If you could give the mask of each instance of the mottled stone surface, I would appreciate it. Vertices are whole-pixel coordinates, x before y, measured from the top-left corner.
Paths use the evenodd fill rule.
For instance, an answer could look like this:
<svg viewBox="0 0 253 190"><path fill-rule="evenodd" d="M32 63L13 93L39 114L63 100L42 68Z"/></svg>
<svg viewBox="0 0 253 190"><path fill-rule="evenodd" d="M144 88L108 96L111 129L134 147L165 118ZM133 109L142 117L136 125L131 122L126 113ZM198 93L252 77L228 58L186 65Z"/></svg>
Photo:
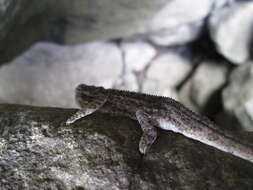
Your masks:
<svg viewBox="0 0 253 190"><path fill-rule="evenodd" d="M217 11L213 13L209 20L209 27L211 36L216 45L219 52L232 62L236 64L241 64L247 61L251 58L252 45L253 23L253 1L243 1L242 2L238 2Z"/></svg>
<svg viewBox="0 0 253 190"><path fill-rule="evenodd" d="M51 43L39 43L33 46L32 48L9 63L0 67L0 102L46 106L69 107L76 107L74 100L74 90L77 85L81 83L100 85L107 87L112 87L120 75L122 67L122 59L120 50L114 43L106 42L95 42L86 44L71 46L63 46Z"/></svg>
<svg viewBox="0 0 253 190"><path fill-rule="evenodd" d="M127 118L113 117L98 112L70 126L65 126L64 121L76 110L68 110L52 108L45 108L11 105L0 105L0 190L25 189L59 189L63 190L82 189L101 189L105 190L118 189L151 189L171 189L194 190L204 190L207 186L211 190L238 189L237 190L253 189L253 164L219 151L171 132L162 132L146 157L142 158L138 151L138 143L141 131L137 123Z"/></svg>
<svg viewBox="0 0 253 190"><path fill-rule="evenodd" d="M253 90L252 86L253 82L253 66L252 62L240 66L240 67L234 70L230 77L228 84L228 85L224 90L222 96L223 94L223 101L224 107L228 113L232 114L240 123L242 128L245 130L249 131L253 131Z"/></svg>

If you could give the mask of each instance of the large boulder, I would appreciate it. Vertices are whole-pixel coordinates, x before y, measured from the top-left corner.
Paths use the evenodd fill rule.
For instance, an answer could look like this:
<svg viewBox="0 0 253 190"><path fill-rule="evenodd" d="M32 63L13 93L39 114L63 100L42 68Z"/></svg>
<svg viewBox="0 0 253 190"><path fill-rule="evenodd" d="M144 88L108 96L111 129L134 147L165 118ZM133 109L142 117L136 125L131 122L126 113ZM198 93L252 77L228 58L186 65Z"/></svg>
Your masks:
<svg viewBox="0 0 253 190"><path fill-rule="evenodd" d="M161 132L160 136L147 155L143 158L138 151L138 144L141 134L141 130L138 123L129 119L121 117L112 117L106 114L96 113L69 126L65 126L66 119L77 110L70 110L10 105L0 105L0 190L25 189L62 189L66 190L79 189L101 189L105 190L118 189L126 190L131 189L167 189L200 190L207 189L214 190L235 189L240 190L253 189L253 164L217 150L211 147L189 139L181 135L170 132Z"/></svg>

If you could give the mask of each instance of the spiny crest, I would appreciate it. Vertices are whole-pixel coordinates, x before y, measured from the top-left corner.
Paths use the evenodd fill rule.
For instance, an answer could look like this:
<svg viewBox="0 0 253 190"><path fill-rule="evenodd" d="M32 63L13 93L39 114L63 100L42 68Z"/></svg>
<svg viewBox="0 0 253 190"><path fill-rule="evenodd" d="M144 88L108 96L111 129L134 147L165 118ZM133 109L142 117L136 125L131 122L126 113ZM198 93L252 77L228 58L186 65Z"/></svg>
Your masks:
<svg viewBox="0 0 253 190"><path fill-rule="evenodd" d="M144 97L153 98L164 99L169 100L173 100L172 98L164 96L156 95L155 95L144 93L131 91L118 89L105 89L111 92L112 93L117 94L121 94L123 96L130 96L128 95L135 97L142 97L146 98Z"/></svg>

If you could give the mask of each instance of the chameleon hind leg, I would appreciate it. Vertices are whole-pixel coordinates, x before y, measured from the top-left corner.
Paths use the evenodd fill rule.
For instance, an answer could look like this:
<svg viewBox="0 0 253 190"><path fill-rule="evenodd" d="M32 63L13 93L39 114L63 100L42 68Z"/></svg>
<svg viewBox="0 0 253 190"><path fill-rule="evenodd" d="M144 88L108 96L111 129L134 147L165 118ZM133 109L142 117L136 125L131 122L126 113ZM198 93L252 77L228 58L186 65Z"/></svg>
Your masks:
<svg viewBox="0 0 253 190"><path fill-rule="evenodd" d="M157 137L158 133L155 120L151 118L151 115L142 110L138 110L137 112L136 110L136 117L142 129L143 133L139 143L139 150L142 154L146 154L146 153L150 148L152 144L153 144Z"/></svg>

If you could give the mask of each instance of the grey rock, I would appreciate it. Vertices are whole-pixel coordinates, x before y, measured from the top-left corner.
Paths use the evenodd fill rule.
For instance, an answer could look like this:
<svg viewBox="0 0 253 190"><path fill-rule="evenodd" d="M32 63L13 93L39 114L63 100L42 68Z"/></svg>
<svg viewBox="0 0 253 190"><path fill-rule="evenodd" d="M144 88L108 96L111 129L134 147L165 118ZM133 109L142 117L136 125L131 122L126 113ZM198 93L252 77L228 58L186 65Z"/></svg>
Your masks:
<svg viewBox="0 0 253 190"><path fill-rule="evenodd" d="M147 42L139 40L133 40L127 39L122 42L120 46L122 52L123 60L123 72L121 77L117 83L115 87L121 89L125 90L140 91L140 85L143 81L137 76L143 75L143 74L150 63L155 56L156 55L156 51L154 47L150 44Z"/></svg>
<svg viewBox="0 0 253 190"><path fill-rule="evenodd" d="M167 4L168 0L159 0L155 1L151 0L117 0L119 1L109 0L98 1L96 0L90 1L76 0L74 3L67 0L54 0L50 2L53 9L56 9L61 11L63 15L65 15L68 22L66 26L65 35L65 43L77 43L90 41L95 40L103 40L119 38L124 37L128 37L134 34L144 32L147 23L161 8Z"/></svg>
<svg viewBox="0 0 253 190"><path fill-rule="evenodd" d="M224 107L226 110L228 112L233 116L240 122L241 126L244 130L251 131L253 131L253 90L252 86L253 82L253 65L252 63L248 63L242 65L233 71L230 77L229 84L223 91L222 96L223 94L223 101Z"/></svg>
<svg viewBox="0 0 253 190"><path fill-rule="evenodd" d="M101 189L105 190L118 189L165 189L202 190L208 186L210 190L225 189L235 189L240 190L253 188L253 166L248 162L217 150L174 133L161 132L160 136L147 155L143 159L139 154L138 147L141 131L138 123L124 117L113 117L98 112L70 126L64 125L64 121L76 110L68 110L52 108L45 108L11 105L0 105L0 190L25 189L62 189L66 190L79 189Z"/></svg>
<svg viewBox="0 0 253 190"><path fill-rule="evenodd" d="M39 43L35 45L29 50L9 63L0 67L0 102L23 104L46 106L71 107L76 107L74 100L74 90L77 85L81 83L100 85L107 87L112 87L116 81L120 76L122 68L122 59L120 49L113 43L93 42L93 43L71 46L62 46L50 43Z"/></svg>
<svg viewBox="0 0 253 190"><path fill-rule="evenodd" d="M211 36L216 45L219 52L232 62L236 64L240 64L245 62L250 59L251 45L252 38L253 18L253 2L240 2L234 3L222 9L219 9L213 13L209 20L209 25Z"/></svg>
<svg viewBox="0 0 253 190"><path fill-rule="evenodd" d="M152 17L164 6L169 2L166 0L159 0L155 1L151 0L119 0L115 1L111 0L96 1L98 0L89 1L77 0L73 1L65 0L47 0L36 2L37 1L21 0L16 1L12 0L0 0L0 39L8 33L4 41L0 41L0 53L1 51L0 63L8 62L9 61L26 50L37 41L49 41L64 44L77 44L94 41L113 39L117 39L134 35L137 33L144 33L147 24ZM21 14L16 15L17 11ZM3 36L2 30L3 29L4 34Z"/></svg>
<svg viewBox="0 0 253 190"><path fill-rule="evenodd" d="M164 96L172 98L176 100L179 100L178 96L178 92L177 91L174 87L166 85L166 84L160 82L153 79L145 79L143 86L141 91L148 94Z"/></svg>
<svg viewBox="0 0 253 190"><path fill-rule="evenodd" d="M48 23L52 21L52 17L48 16L50 11L47 8L47 0L40 1L18 0L0 0L0 56L0 65L11 60L22 53L30 47L37 41L43 41L46 37L48 41L49 39L45 36L49 36L47 34L51 30L48 26Z"/></svg>
<svg viewBox="0 0 253 190"><path fill-rule="evenodd" d="M148 64L156 54L156 51L154 47L150 44L144 41L136 40L134 41L126 40L122 42L121 47L124 56L124 60L125 68L126 72L138 72L143 70Z"/></svg>
<svg viewBox="0 0 253 190"><path fill-rule="evenodd" d="M17 1L11 0L0 0L0 40L2 40L11 29L14 25L21 24L23 23L31 17L36 11L40 11L41 8L45 6L43 0L36 4L27 0L21 0Z"/></svg>
<svg viewBox="0 0 253 190"><path fill-rule="evenodd" d="M214 10L222 8L226 6L228 6L235 2L236 1L238 0L215 0L214 3L213 7L214 5Z"/></svg>
<svg viewBox="0 0 253 190"><path fill-rule="evenodd" d="M202 62L194 72L194 74L189 78L180 91L180 99L187 105L194 110L200 112L198 111L203 111L203 110L212 97L216 93L225 85L227 77L228 68L224 65L217 63L216 63L209 61L204 61L206 62ZM212 105L215 106L217 105Z"/></svg>
<svg viewBox="0 0 253 190"><path fill-rule="evenodd" d="M193 1L185 0L173 0L168 3L168 5L161 10L152 20L147 29L148 34L149 32L149 37L151 41L159 45L180 45L194 40L198 37L204 23L205 19L211 11L213 6L214 0L197 0Z"/></svg>
<svg viewBox="0 0 253 190"><path fill-rule="evenodd" d="M139 90L140 88L138 79L135 73L133 72L126 72L128 73L124 73L116 82L114 86L115 88L123 90L126 90L139 92Z"/></svg>
<svg viewBox="0 0 253 190"><path fill-rule="evenodd" d="M17 1L13 0L0 0L0 44L2 44L4 39L11 30L18 25L22 25L23 24L33 16L33 15L41 13L45 8L46 6L46 2L44 1L34 2L36 1L22 0ZM20 34L21 33L17 34L20 35ZM6 43L5 46L6 48Z"/></svg>
<svg viewBox="0 0 253 190"><path fill-rule="evenodd" d="M160 95L166 96L170 96L177 99L177 96L174 88L178 85L186 78L187 74L191 71L192 67L191 61L187 58L182 56L180 52L174 51L169 51L167 52L162 54L155 58L150 65L146 74L146 77L143 83L143 92Z"/></svg>

